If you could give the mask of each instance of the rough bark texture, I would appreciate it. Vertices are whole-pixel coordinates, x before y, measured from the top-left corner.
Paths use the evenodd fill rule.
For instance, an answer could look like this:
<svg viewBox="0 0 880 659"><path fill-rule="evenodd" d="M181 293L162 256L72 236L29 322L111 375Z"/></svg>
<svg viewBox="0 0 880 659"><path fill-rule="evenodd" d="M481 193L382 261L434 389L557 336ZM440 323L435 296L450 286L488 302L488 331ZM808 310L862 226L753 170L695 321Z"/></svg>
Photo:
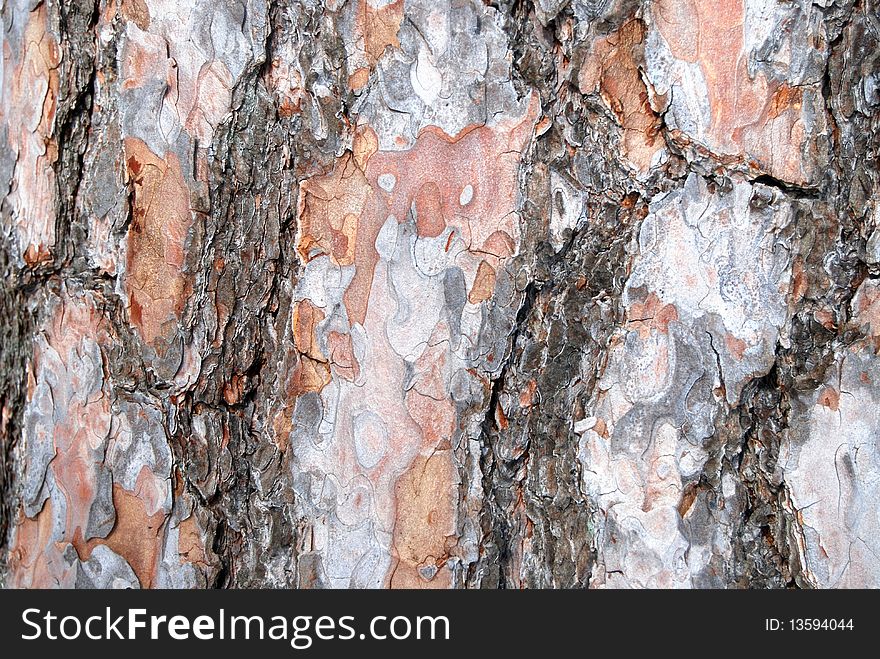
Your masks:
<svg viewBox="0 0 880 659"><path fill-rule="evenodd" d="M555 0L484 2L477 0L7 0L3 5L0 123L0 443L0 583L10 587L880 587L880 229L880 9L875 0Z"/></svg>

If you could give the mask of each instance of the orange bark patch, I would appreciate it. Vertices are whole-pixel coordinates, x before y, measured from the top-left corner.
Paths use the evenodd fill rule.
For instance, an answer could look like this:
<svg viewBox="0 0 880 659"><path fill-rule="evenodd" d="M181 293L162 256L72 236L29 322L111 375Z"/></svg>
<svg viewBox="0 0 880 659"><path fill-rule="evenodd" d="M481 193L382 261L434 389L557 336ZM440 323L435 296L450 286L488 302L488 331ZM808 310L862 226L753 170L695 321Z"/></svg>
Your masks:
<svg viewBox="0 0 880 659"><path fill-rule="evenodd" d="M125 559L131 567L142 588L151 588L155 581L161 552L163 529L165 514L160 510L151 515L147 514L145 503L142 498L114 483L113 488L113 502L116 513L116 524L105 539L96 538L83 543L78 537L75 545L81 560L88 560L94 547L103 544Z"/></svg>
<svg viewBox="0 0 880 659"><path fill-rule="evenodd" d="M363 35L365 53L370 67L374 67L389 46L399 48L400 44L397 36L404 14L404 0L399 0L381 7L372 7L367 0L360 0L358 6L359 14L356 29L359 28Z"/></svg>
<svg viewBox="0 0 880 659"><path fill-rule="evenodd" d="M762 78L753 82L748 74L746 58L742 57L744 9L742 0L732 0L728 2L707 4L685 0L661 0L657 5L655 13L657 26L671 48L674 56L685 61L699 62L706 79L712 116L711 132L714 138L729 151L738 151L737 145L733 144L733 133L742 126L756 122L767 99L766 81Z"/></svg>
<svg viewBox="0 0 880 659"><path fill-rule="evenodd" d="M426 214L430 217L419 226L419 234L428 237L439 235L440 222L458 227L469 242L470 250L481 250L492 233L502 231L517 244L519 235L518 226L511 215L516 206L516 180L521 150L532 129L534 115L530 115L526 120L501 130L481 126L467 129L452 138L438 128L428 127L420 133L413 148L407 151L377 152L369 161L367 176L373 189L378 189L378 176L388 173L396 178L397 185L391 195L377 195L382 222L391 213L402 222L415 201L417 214ZM461 205L462 192L469 184L472 191L472 201ZM507 252L501 256L510 256L507 241L500 241Z"/></svg>
<svg viewBox="0 0 880 659"><path fill-rule="evenodd" d="M47 246L43 244L37 245L32 243L27 246L23 255L23 259L28 266L33 267L43 263L47 263L51 261L51 253Z"/></svg>
<svg viewBox="0 0 880 659"><path fill-rule="evenodd" d="M127 267L125 285L131 306L131 320L147 344L155 346L157 338L170 338L176 330L178 319L189 293L191 283L183 271L185 263L185 244L192 222L189 205L189 190L185 183L177 157L170 151L164 160L152 153L143 141L133 138L125 138L125 152L128 175L134 190L131 222L128 234Z"/></svg>
<svg viewBox="0 0 880 659"><path fill-rule="evenodd" d="M287 449L289 445L289 436L293 426L292 417L293 414L291 409L285 407L274 414L272 425L273 433L273 438L277 447L280 452L284 453Z"/></svg>
<svg viewBox="0 0 880 659"><path fill-rule="evenodd" d="M143 32L134 39L128 39L122 57L120 76L123 90L139 88L155 77L158 71L167 71L169 67L168 52L164 39L160 36L147 32ZM176 74L174 80L168 80L168 86L177 85Z"/></svg>
<svg viewBox="0 0 880 659"><path fill-rule="evenodd" d="M326 318L323 312L308 300L303 300L295 304L293 319L293 333L295 345L300 352L315 360L325 361L321 352L318 344L316 332L317 325Z"/></svg>
<svg viewBox="0 0 880 659"><path fill-rule="evenodd" d="M357 91L363 88L369 80L370 70L364 66L356 70L350 75L348 80L349 86L353 91Z"/></svg>
<svg viewBox="0 0 880 659"><path fill-rule="evenodd" d="M224 387L223 392L224 399L228 405L235 405L240 401L246 381L244 376L237 374L231 377Z"/></svg>
<svg viewBox="0 0 880 659"><path fill-rule="evenodd" d="M737 359L741 360L745 351L748 346L746 342L732 335L727 334L724 339L726 347L729 353Z"/></svg>
<svg viewBox="0 0 880 659"><path fill-rule="evenodd" d="M824 327L829 330L834 330L837 326L836 317L834 313L827 308L822 308L814 312L814 318Z"/></svg>
<svg viewBox="0 0 880 659"><path fill-rule="evenodd" d="M57 586L62 581L58 567L61 563L62 548L51 542L53 531L53 512L51 499L47 499L43 508L34 518L26 518L22 512L16 525L15 540L9 554L9 569L10 585L14 588L49 588Z"/></svg>
<svg viewBox="0 0 880 659"><path fill-rule="evenodd" d="M469 302L473 304L478 304L483 301L490 299L494 292L496 280L496 274L494 269L484 260L479 264L475 280L468 297Z"/></svg>
<svg viewBox="0 0 880 659"><path fill-rule="evenodd" d="M327 336L328 347L330 354L330 360L333 370L346 380L353 381L359 377L360 371L360 367L354 353L351 336L347 334L343 334L335 331L330 331Z"/></svg>
<svg viewBox="0 0 880 659"><path fill-rule="evenodd" d="M840 393L834 388L826 385L819 394L818 401L819 404L834 411L838 411L839 405Z"/></svg>
<svg viewBox="0 0 880 659"><path fill-rule="evenodd" d="M662 124L650 107L647 90L640 73L646 30L644 23L636 18L623 24L616 33L596 40L579 73L578 83L581 93L599 92L606 105L615 115L623 130L623 152L626 158L640 170L645 171L649 168L654 154L663 148L664 141L660 132Z"/></svg>
<svg viewBox="0 0 880 659"><path fill-rule="evenodd" d="M636 302L631 305L628 311L628 325L637 330L642 338L647 337L652 329L667 334L669 323L679 319L676 307L671 304L663 304L659 297L653 292L649 292L647 296L643 302Z"/></svg>
<svg viewBox="0 0 880 659"><path fill-rule="evenodd" d="M368 160L378 151L378 137L373 129L368 126L359 126L355 132L352 149L355 164L363 173L366 169Z"/></svg>
<svg viewBox="0 0 880 659"><path fill-rule="evenodd" d="M182 562L200 564L206 564L206 557L204 547L204 541L195 515L191 515L179 523L178 550Z"/></svg>
<svg viewBox="0 0 880 659"><path fill-rule="evenodd" d="M440 190L436 183L432 181L428 181L420 187L415 197L416 219L419 235L430 237L437 237L442 233L446 225L444 217L443 203Z"/></svg>
<svg viewBox="0 0 880 659"><path fill-rule="evenodd" d="M515 253L518 247L518 241L515 242L512 236L505 231L501 230L494 232L488 236L482 246L481 251L500 259L511 255Z"/></svg>
<svg viewBox="0 0 880 659"><path fill-rule="evenodd" d="M537 383L535 379L530 379L520 394L519 401L520 407L524 409L532 406L537 388Z"/></svg>
<svg viewBox="0 0 880 659"><path fill-rule="evenodd" d="M448 541L455 536L455 491L457 474L452 461L450 451L437 451L427 458L418 457L407 471L398 481L396 487L397 512L393 536L394 551L398 562L391 574L389 585L393 588L449 588L451 581L451 574L446 564L449 548Z"/></svg>
<svg viewBox="0 0 880 659"><path fill-rule="evenodd" d="M679 514L683 519L690 510L699 493L699 487L694 484L689 484L683 491L678 507Z"/></svg>
<svg viewBox="0 0 880 659"><path fill-rule="evenodd" d="M427 395L421 394L414 389L407 392L406 403L407 410L414 421L418 424L422 434L423 445L441 450L449 449L456 423L456 414L454 406L447 400L438 400Z"/></svg>
<svg viewBox="0 0 880 659"><path fill-rule="evenodd" d="M150 15L148 5L142 0L122 0L121 8L123 16L127 19L133 22L142 30L148 30L150 23Z"/></svg>
<svg viewBox="0 0 880 659"><path fill-rule="evenodd" d="M358 228L358 217L362 213L370 191L363 173L349 154L341 158L332 172L324 176L311 178L302 183L298 214L300 223L300 233L297 248L303 261L309 261L320 256L330 256L334 263L345 266L354 263Z"/></svg>
<svg viewBox="0 0 880 659"><path fill-rule="evenodd" d="M776 118L785 112L790 109L800 110L802 102L803 94L802 88L790 86L786 84L782 84L775 92L771 99L768 114L768 118Z"/></svg>
<svg viewBox="0 0 880 659"><path fill-rule="evenodd" d="M753 76L748 69L750 57L744 50L744 31L745 9L743 0L732 0L721 3L695 2L691 0L660 0L651 7L655 23L677 60L699 63L707 87L711 118L704 136L708 147L722 156L734 156L780 178L798 183L807 181L801 151L805 135L801 114L802 90L769 80L762 71Z"/></svg>
<svg viewBox="0 0 880 659"><path fill-rule="evenodd" d="M439 235L447 227L453 228L473 252L481 251L498 258L506 258L514 253L519 243L519 223L516 215L517 175L521 151L530 135L539 109L538 99L534 96L525 118L491 127L471 127L452 137L435 127L428 127L420 133L414 146L406 151L378 151L377 135L368 127L360 127L356 133L352 153L343 155L329 174L311 178L302 183L298 214L300 233L297 249L304 262L326 255L340 265L356 264L355 275L344 297L351 323L363 323L378 258L374 242L389 215L403 223L415 203L419 235L429 237ZM381 175L392 175L396 183L390 194L377 183ZM468 203L461 205L462 190L471 185L472 197Z"/></svg>
<svg viewBox="0 0 880 659"><path fill-rule="evenodd" d="M331 380L330 366L325 362L315 360L302 354L288 379L287 390L288 396L295 397L305 393L317 392L324 388Z"/></svg>
<svg viewBox="0 0 880 659"><path fill-rule="evenodd" d="M495 414L495 418L497 427L502 431L506 430L508 428L509 424L508 420L500 401L496 405Z"/></svg>

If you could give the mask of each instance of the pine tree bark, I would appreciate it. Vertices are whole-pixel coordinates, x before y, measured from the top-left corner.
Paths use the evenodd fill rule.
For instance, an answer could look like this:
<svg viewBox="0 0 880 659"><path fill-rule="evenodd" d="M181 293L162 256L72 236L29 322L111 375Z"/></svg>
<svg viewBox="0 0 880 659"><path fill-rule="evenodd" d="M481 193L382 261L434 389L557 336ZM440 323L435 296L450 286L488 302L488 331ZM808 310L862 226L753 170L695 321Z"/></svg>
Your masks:
<svg viewBox="0 0 880 659"><path fill-rule="evenodd" d="M484 2L476 0L9 0L2 5L2 102L0 106L0 318L0 583L8 587L880 587L880 420L875 403L880 395L880 160L880 14L875 0L555 0Z"/></svg>

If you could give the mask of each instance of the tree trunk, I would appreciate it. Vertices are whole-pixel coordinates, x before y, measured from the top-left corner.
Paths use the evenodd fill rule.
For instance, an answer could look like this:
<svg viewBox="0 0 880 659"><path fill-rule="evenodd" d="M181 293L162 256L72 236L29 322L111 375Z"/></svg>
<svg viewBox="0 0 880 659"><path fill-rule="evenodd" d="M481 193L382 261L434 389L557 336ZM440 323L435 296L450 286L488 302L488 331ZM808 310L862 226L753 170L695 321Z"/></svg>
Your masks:
<svg viewBox="0 0 880 659"><path fill-rule="evenodd" d="M536 0L280 0L9 0L3 4L0 193L2 198L0 392L1 583L11 587L880 587L880 412L880 186L880 21L876 0Z"/></svg>

